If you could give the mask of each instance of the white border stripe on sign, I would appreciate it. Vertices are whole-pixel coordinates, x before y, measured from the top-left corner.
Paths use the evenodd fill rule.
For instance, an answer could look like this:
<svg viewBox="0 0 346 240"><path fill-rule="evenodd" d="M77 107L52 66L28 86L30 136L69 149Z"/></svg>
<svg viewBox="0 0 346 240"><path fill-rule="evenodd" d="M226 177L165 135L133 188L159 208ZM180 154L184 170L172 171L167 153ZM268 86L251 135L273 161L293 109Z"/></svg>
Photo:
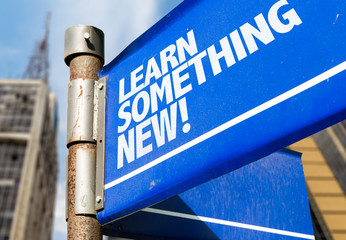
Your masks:
<svg viewBox="0 0 346 240"><path fill-rule="evenodd" d="M143 166L109 183L105 184L105 190L117 185L139 174L155 166L180 153L210 138L260 113L282 102L295 96L332 77L346 69L346 60L340 64L317 76L300 85L260 105L246 112L223 124L206 133L183 145L162 156Z"/></svg>
<svg viewBox="0 0 346 240"><path fill-rule="evenodd" d="M151 208L146 208L141 210L141 211L146 212L181 218L200 221L218 224L228 226L241 228L246 229L253 230L270 233L294 237L306 239L315 239L314 235L311 235L299 233L288 231L270 228L253 225L247 224L218 219L214 218L199 216L188 214L164 210Z"/></svg>

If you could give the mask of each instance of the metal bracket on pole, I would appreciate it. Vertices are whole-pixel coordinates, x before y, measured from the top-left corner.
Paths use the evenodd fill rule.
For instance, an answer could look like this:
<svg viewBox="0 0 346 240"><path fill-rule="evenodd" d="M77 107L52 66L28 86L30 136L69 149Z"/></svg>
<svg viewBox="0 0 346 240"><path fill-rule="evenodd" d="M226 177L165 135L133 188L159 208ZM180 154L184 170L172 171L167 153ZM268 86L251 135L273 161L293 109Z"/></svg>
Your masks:
<svg viewBox="0 0 346 240"><path fill-rule="evenodd" d="M76 156L76 179L75 202L75 214L96 214L95 207L95 175L96 171L95 170L96 166L95 161L95 148L92 148L81 148L77 149Z"/></svg>
<svg viewBox="0 0 346 240"><path fill-rule="evenodd" d="M96 198L95 205L96 210L100 210L104 208L104 176L105 146L105 124L106 102L107 79L105 77L100 79L95 85L94 94L95 95L94 100L95 104L94 111L94 137L97 143L96 148L96 185L95 194Z"/></svg>
<svg viewBox="0 0 346 240"><path fill-rule="evenodd" d="M94 95L94 90L95 80L89 79L77 78L69 83L68 100L68 113L67 136L67 141L68 145L74 142L85 142L94 143L93 131ZM75 214L96 214L95 207L95 176L96 172L95 151L95 146L90 145L87 147L82 147L77 150L76 154L75 205Z"/></svg>
<svg viewBox="0 0 346 240"><path fill-rule="evenodd" d="M77 141L90 142L94 142L93 133L93 123L94 101L94 85L95 81L91 79L84 79L80 78L74 80L69 83L68 100L68 111L67 134L67 144Z"/></svg>

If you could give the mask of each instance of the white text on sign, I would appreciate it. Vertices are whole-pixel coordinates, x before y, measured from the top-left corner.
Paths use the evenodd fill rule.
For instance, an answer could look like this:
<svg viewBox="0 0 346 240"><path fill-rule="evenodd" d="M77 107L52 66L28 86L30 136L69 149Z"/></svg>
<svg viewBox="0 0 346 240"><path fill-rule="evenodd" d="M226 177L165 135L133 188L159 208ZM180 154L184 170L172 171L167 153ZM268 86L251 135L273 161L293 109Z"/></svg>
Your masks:
<svg viewBox="0 0 346 240"><path fill-rule="evenodd" d="M303 23L293 7L281 15L278 14L279 9L288 4L286 0L280 0L271 7L266 17L261 13L254 18L256 27L246 23L219 40L219 42L210 46L205 50L199 51L196 37L192 29L187 34L187 41L182 37L161 51L158 58L152 57L146 63L139 66L130 73L130 81L125 81L125 77L119 81L119 102L118 147L117 169L122 168L124 164L124 156L128 164L153 151L154 147L160 147L176 138L178 115L180 113L184 133L188 133L191 127L188 121L188 106L185 95L193 89L189 71L193 71L196 76L197 86L208 82L204 71L207 63L211 67L214 77L223 71L220 62L222 58L228 68L255 52L259 49L255 39L265 45L275 40L274 33L283 34L289 32L296 26ZM146 141L153 135L156 142ZM159 111L159 104L164 104L165 108ZM136 123L135 127L128 129L132 122ZM217 53L215 45L222 50ZM157 81L162 79L160 87ZM130 101L131 96L136 96ZM241 36L244 41L244 45Z"/></svg>

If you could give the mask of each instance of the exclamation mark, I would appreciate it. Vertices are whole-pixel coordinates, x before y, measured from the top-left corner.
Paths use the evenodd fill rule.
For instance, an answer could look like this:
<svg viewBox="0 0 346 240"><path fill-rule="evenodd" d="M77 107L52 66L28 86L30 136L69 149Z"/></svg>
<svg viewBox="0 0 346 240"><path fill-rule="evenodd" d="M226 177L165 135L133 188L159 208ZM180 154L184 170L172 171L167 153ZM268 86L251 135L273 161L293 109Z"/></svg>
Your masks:
<svg viewBox="0 0 346 240"><path fill-rule="evenodd" d="M181 118L183 123L187 121L188 119L188 115L187 108L186 99L185 97L181 99L178 102L181 115ZM192 126L188 123L185 123L183 126L183 132L186 133L190 131L191 127Z"/></svg>

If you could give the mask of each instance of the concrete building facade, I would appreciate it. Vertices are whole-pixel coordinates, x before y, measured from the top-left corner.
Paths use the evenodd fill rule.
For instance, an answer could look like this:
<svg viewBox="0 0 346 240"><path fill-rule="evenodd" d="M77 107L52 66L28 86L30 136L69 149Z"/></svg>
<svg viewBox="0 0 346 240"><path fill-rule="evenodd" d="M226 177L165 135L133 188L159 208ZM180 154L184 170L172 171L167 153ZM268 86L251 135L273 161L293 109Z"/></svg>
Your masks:
<svg viewBox="0 0 346 240"><path fill-rule="evenodd" d="M14 80L0 80L0 240L14 239L18 240L25 239L45 240L51 238L58 169L56 137L57 116L55 95L50 94L47 84L39 80Z"/></svg>
<svg viewBox="0 0 346 240"><path fill-rule="evenodd" d="M314 226L315 240L346 240L346 120L345 120L310 137L302 140L289 147L302 153L302 157L303 165L308 192L311 212Z"/></svg>

